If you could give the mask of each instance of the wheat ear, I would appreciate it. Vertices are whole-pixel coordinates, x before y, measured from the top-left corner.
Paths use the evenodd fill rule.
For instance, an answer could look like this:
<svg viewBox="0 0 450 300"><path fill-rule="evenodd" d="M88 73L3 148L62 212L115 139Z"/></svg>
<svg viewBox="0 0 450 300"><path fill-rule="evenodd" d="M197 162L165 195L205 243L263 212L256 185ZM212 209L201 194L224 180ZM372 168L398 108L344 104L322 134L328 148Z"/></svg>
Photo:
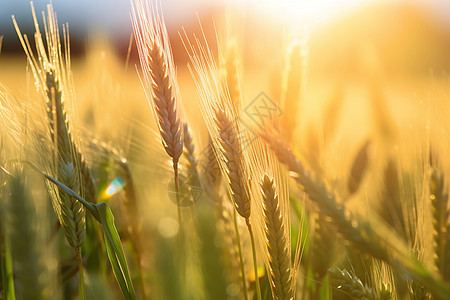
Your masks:
<svg viewBox="0 0 450 300"><path fill-rule="evenodd" d="M291 284L292 280L291 271L291 259L289 253L286 238L284 235L285 231L279 205L278 196L276 193L274 185L274 181L265 174L261 187L264 203L264 215L266 240L269 256L269 263L270 267L269 272L273 295L275 299L279 300L284 299L293 299L293 292Z"/></svg>
<svg viewBox="0 0 450 300"><path fill-rule="evenodd" d="M335 229L329 221L327 221L327 217L322 214L318 214L317 218L315 219L314 226L314 230L310 247L311 251L311 265L315 279L318 283L320 285L323 279L326 275L329 267L330 267L334 257L336 245L336 237L337 233ZM320 288L316 288L316 292L318 292Z"/></svg>
<svg viewBox="0 0 450 300"><path fill-rule="evenodd" d="M194 193L196 192L195 188L201 190L201 183L200 176L198 170L198 161L196 157L194 139L190 129L186 121L183 125L183 130L184 136L183 140L184 144L184 155L186 159L187 169L187 178L186 183L188 184L192 198L197 197ZM194 201L197 199L191 199Z"/></svg>
<svg viewBox="0 0 450 300"><path fill-rule="evenodd" d="M367 140L361 147L356 154L351 168L349 177L347 182L347 186L350 194L353 194L357 192L362 182L368 166L369 162L369 156L370 144L371 146L370 140Z"/></svg>
<svg viewBox="0 0 450 300"><path fill-rule="evenodd" d="M238 63L237 46L235 41L232 40L227 43L224 67L226 74L226 85L224 85L224 88L227 88L229 93L232 106L237 115L242 108L242 103L241 94L238 75Z"/></svg>
<svg viewBox="0 0 450 300"><path fill-rule="evenodd" d="M363 284L360 279L355 276L351 274L346 270L342 270L337 267L333 268L329 269L333 283L333 286L347 294L352 297L360 299L369 300L375 300L380 298L376 294L374 290L366 285Z"/></svg>
<svg viewBox="0 0 450 300"><path fill-rule="evenodd" d="M52 174L55 174L56 178L76 193L85 196L84 184L88 185L83 176L88 176L87 168L84 164L85 171L81 169L83 159L73 139L69 129L69 123L64 106L66 100L73 100L73 88L70 73L70 49L68 33L68 27L63 26L65 51L63 55L57 20L51 4L47 6L47 21L44 18L46 47L42 37L33 5L31 5L36 33L35 34L36 49L38 60L34 55L27 37L22 35L13 15L12 19L21 43L27 56L30 67L36 81L37 92L41 94L46 104L49 136L52 146L53 164L50 168ZM80 298L84 300L83 267L81 257L81 246L84 240L86 227L84 207L77 200L63 192L58 190L53 186L49 187L53 205L70 245L74 248L78 260L80 279Z"/></svg>
<svg viewBox="0 0 450 300"><path fill-rule="evenodd" d="M244 174L242 156L240 145L236 133L235 128L223 109L219 107L215 111L215 121L219 135L220 150L223 155L226 175L228 180L228 184L236 211L245 219L251 240L254 265L256 289L258 300L260 300L261 296L257 271L256 253L253 230L250 222L251 204L248 184ZM236 234L239 234L238 229L236 224L237 220L235 219ZM242 258L240 263L243 264Z"/></svg>
<svg viewBox="0 0 450 300"><path fill-rule="evenodd" d="M55 146L54 158L55 158L54 166L57 170L57 179L79 194L82 187L80 180L79 171L77 167L79 161L75 160L76 156L76 149L69 131L66 114L62 105L61 92L58 81L52 72L47 72L47 94L48 114L52 116L49 121L51 136ZM59 192L59 206L61 210L60 219L60 223L66 234L69 244L75 249L80 248L83 242L85 233L85 214L83 205L74 198L63 192Z"/></svg>
<svg viewBox="0 0 450 300"><path fill-rule="evenodd" d="M46 233L49 223L44 220L42 214L34 203L33 196L40 196L44 194L36 192L40 190L37 185L33 186L33 194L29 193L33 183L37 183L36 178L26 177L24 172L20 170L15 172L15 174L9 178L7 185L9 192L9 199L8 204L5 208L8 213L2 216L6 219L7 227L8 237L11 242L11 248L14 268L15 286L16 297L19 299L49 299L52 293L50 277L51 272L49 250L42 243L46 238Z"/></svg>
<svg viewBox="0 0 450 300"><path fill-rule="evenodd" d="M244 219L248 220L251 212L250 198L247 184L244 175L240 145L233 125L223 109L220 108L215 111L215 121L219 132L221 149L225 159L226 169L228 180L230 187L233 200L237 211Z"/></svg>
<svg viewBox="0 0 450 300"><path fill-rule="evenodd" d="M292 139L294 130L297 123L299 104L302 100L301 98L303 89L305 84L305 79L306 45L305 41L301 42L296 41L291 45L289 52L286 66L284 86L283 85L281 99L282 97L283 108L285 113L281 119L284 137L285 137L289 143Z"/></svg>
<svg viewBox="0 0 450 300"><path fill-rule="evenodd" d="M217 158L214 152L214 146L210 136L209 138L208 145L204 152L204 156L200 162L202 173L201 173L204 184L203 186L206 192L210 198L218 202L219 206L221 205L221 198L219 194L220 193L221 175L220 167L217 161Z"/></svg>
<svg viewBox="0 0 450 300"><path fill-rule="evenodd" d="M157 115L164 147L169 156L173 159L174 169L183 151L182 129L182 125L179 111L176 106L175 96L173 90L172 91L173 84L170 79L168 66L166 65L164 57L164 50L159 47L158 43L155 41L150 46L148 57L152 80L152 86L154 95L153 99Z"/></svg>
<svg viewBox="0 0 450 300"><path fill-rule="evenodd" d="M445 190L444 183L444 178L442 174L436 170L434 170L431 177L430 186L430 197L432 204L433 214L434 240L435 264L443 278L446 280L450 279L450 204L448 195Z"/></svg>
<svg viewBox="0 0 450 300"><path fill-rule="evenodd" d="M171 49L164 21L160 18L157 3L157 1L153 1L149 4L144 5L141 0L135 0L136 9L133 6L133 22L134 32L138 49L141 66L144 77L144 83L146 90L148 99L153 110L162 139L163 145L168 155L172 158L175 175L175 181L177 182L178 161L183 151L183 124L181 120L180 100Z"/></svg>

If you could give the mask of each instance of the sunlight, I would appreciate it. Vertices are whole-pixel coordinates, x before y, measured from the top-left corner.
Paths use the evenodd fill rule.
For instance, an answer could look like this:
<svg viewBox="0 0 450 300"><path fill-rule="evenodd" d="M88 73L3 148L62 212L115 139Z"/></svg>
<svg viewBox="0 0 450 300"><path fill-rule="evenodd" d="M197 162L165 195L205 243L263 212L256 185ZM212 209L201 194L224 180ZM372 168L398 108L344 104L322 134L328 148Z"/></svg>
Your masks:
<svg viewBox="0 0 450 300"><path fill-rule="evenodd" d="M266 9L279 18L284 19L288 22L308 26L313 26L322 24L335 18L368 4L372 2L372 0L343 0L339 1L329 0L263 0L257 2L262 3L263 8Z"/></svg>

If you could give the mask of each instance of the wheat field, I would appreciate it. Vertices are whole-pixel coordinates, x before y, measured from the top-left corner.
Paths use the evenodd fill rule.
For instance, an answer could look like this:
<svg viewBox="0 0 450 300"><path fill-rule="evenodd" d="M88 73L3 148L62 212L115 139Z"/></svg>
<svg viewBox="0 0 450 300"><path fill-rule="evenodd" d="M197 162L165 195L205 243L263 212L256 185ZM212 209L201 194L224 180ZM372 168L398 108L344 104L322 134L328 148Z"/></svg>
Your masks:
<svg viewBox="0 0 450 300"><path fill-rule="evenodd" d="M294 33L273 16L251 17L236 5L217 10L210 15L192 15L188 25L174 30L165 18L165 6L158 0L132 0L130 7L130 42L123 56L109 40L98 35L86 41L84 54L72 53L70 24L60 18L50 1L43 13L30 6L29 21L12 16L18 51L0 53L0 299L255 299L259 300L404 299L450 299L450 208L449 193L450 163L449 82L447 73L450 33L435 29L413 6L370 6L327 25ZM390 12L396 21L386 27L378 22Z"/></svg>

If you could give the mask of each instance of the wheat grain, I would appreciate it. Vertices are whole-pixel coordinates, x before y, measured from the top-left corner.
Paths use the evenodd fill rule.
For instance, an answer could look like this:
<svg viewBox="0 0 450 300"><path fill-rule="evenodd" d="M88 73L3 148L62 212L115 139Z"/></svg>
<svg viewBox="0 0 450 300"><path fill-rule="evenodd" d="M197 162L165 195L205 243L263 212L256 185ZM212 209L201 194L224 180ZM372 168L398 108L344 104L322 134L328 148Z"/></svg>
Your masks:
<svg viewBox="0 0 450 300"><path fill-rule="evenodd" d="M293 292L291 284L292 280L291 272L290 253L285 235L285 231L283 221L283 217L280 212L278 197L275 190L274 181L265 175L261 184L261 189L264 201L264 213L266 238L269 256L269 270L270 278L274 299L293 299Z"/></svg>

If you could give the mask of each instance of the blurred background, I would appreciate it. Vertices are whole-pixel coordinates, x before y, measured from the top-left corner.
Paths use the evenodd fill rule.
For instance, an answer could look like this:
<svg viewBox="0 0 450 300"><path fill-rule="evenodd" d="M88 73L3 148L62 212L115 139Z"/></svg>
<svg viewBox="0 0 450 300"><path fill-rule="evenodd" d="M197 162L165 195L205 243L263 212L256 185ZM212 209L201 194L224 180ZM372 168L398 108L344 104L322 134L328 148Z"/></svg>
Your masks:
<svg viewBox="0 0 450 300"><path fill-rule="evenodd" d="M270 74L279 71L276 66L283 62L286 48L293 39L308 37L308 72L314 74L327 74L327 78L334 76L360 76L362 60L376 60L388 74L393 75L405 72L413 76L428 74L441 75L449 70L450 30L450 3L446 1L394 1L348 0L339 1L325 0L261 0L232 1L218 0L193 0L189 1L163 0L162 7L169 31L178 68L184 68L188 59L177 33L184 27L188 33L199 32L197 14L210 38L214 39L214 29L221 38L224 33L225 23L232 24L232 33L238 36L244 64L247 71L258 66L258 73ZM76 58L85 57L90 44L99 40L108 41L109 46L119 59L126 60L131 33L130 1L124 0L69 1L57 0L52 2L60 24L68 23L70 28L72 57ZM0 66L0 79L4 80L8 73L5 63L10 61L10 56L24 56L11 20L11 14L15 16L23 33L30 35L34 32L29 1L23 0L1 0L0 5L0 35L4 36ZM48 2L40 0L33 2L39 17ZM136 62L136 52L133 48L131 59ZM233 19L226 22L227 16L233 15Z"/></svg>
<svg viewBox="0 0 450 300"><path fill-rule="evenodd" d="M280 101L289 50L293 43L301 43L304 50L304 62L302 73L301 115L297 118L304 120L322 117L319 112L329 100L338 97L343 99L342 119L348 128L362 128L369 122L366 114L360 112L370 110L366 100L369 96L368 87L376 83L395 120L406 124L417 117L421 110L420 105L424 100L448 95L448 73L450 66L450 1L430 1L312 0L248 0L244 1L220 0L193 0L189 1L165 0L160 3L168 29L178 73L178 79L187 117L193 119L200 113L195 103L196 91L187 67L188 59L179 34L185 30L188 36L201 35L200 23L212 48L216 50L218 40L223 51L230 40L238 46L238 69L244 101L250 102L262 91L276 102ZM93 102L92 89L98 90L98 74L108 74L116 86L131 94L117 96L127 101L135 98L134 108L143 107L138 112L149 111L136 71L137 53L134 43L129 44L132 34L130 0L67 1L58 0L52 2L60 25L69 23L73 74L78 103ZM20 97L24 92L26 59L11 20L14 14L22 33L32 36L34 32L30 3L24 0L2 0L0 4L0 35L4 36L0 59L0 81ZM43 30L41 11L46 10L47 1L38 0L33 3ZM193 124L195 130L203 130L203 124Z"/></svg>
<svg viewBox="0 0 450 300"><path fill-rule="evenodd" d="M233 15L238 14L239 34L246 38L242 46L250 63L260 64L261 56L266 55L265 51L254 51L263 45L284 46L289 39L307 34L310 38L311 56L321 58L313 61L321 68L333 69L340 63L355 57L354 52L369 44L376 48L386 67L390 70L421 72L431 68L445 70L450 66L447 57L450 38L450 3L446 1L394 1L348 0L339 1L323 0L248 0L244 1L206 0L192 0L188 1L164 0L161 6L171 36L175 55L182 55L184 49L179 50L178 32L183 27L189 32L194 31L198 28L197 14L204 23L204 28L210 28L213 16L217 24L224 20L223 15L233 9ZM124 0L98 0L94 1L82 0L74 2L62 0L53 1L54 9L57 13L60 24L69 23L71 35L73 55L85 55L88 41L98 37L107 38L120 56L126 56L129 39L131 34L130 1ZM1 0L0 5L0 35L4 36L2 52L6 54L23 55L10 16L15 15L22 31L29 34L34 33L29 1L23 0ZM39 0L33 3L39 16L48 2Z"/></svg>
<svg viewBox="0 0 450 300"><path fill-rule="evenodd" d="M319 111L336 96L342 99L341 119L352 136L358 136L354 129L368 125L369 102L362 100L370 98L370 88L377 88L397 123L407 124L421 113L423 101L435 97L442 98L448 96L448 73L450 66L450 1L430 1L312 0L248 0L244 1L206 0L179 1L163 0L161 6L167 25L177 68L179 83L187 118L194 119L200 113L195 102L196 91L187 66L188 58L180 37L184 29L189 37L202 35L200 23L211 47L216 50L219 42L223 52L230 41L237 45L237 65L244 101L249 102L262 92L278 103L282 97L283 79L286 73L288 54L293 43L302 44L304 60L299 84L302 88L300 121L306 123L311 119L324 117ZM125 92L116 97L123 101L131 101L138 114L149 110L136 70L137 52L132 37L130 0L69 1L57 0L52 2L60 25L69 23L73 74L78 103L89 103L93 102L93 90L98 91L99 80L105 80L107 74L115 87L121 87ZM4 36L0 59L0 82L19 96L26 94L26 60L11 19L14 14L21 31L31 37L34 32L30 3L24 0L2 0L0 4L0 35ZM47 1L35 1L34 5L43 31L41 11L46 10ZM89 120L89 112L83 112L84 105L80 105L82 118ZM192 125L195 130L204 130L203 124L197 122Z"/></svg>

